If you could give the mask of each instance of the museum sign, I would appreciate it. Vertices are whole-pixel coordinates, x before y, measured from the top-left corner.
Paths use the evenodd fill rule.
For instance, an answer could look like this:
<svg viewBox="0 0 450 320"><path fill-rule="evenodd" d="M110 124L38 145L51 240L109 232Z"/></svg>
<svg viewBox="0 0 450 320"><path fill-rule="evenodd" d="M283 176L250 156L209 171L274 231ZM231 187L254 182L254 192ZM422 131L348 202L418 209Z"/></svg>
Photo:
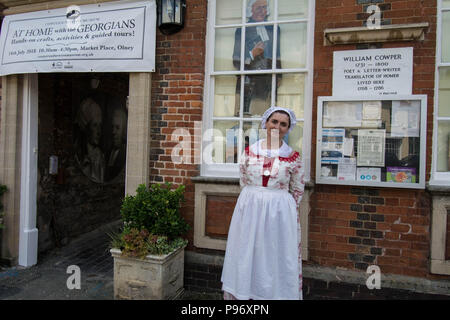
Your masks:
<svg viewBox="0 0 450 320"><path fill-rule="evenodd" d="M3 21L0 38L0 75L41 72L153 72L155 68L156 5L155 1L125 2L117 2L78 6L6 16Z"/></svg>

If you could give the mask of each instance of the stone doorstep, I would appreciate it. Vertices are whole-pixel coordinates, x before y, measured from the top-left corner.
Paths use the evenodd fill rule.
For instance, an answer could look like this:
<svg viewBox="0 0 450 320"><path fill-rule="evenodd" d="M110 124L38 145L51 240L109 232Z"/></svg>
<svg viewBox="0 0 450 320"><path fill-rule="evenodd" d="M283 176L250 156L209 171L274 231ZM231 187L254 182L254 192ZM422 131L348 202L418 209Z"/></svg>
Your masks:
<svg viewBox="0 0 450 320"><path fill-rule="evenodd" d="M415 277L381 273L381 289L397 289L429 294L450 295L450 280L433 280ZM360 285L365 286L369 275L365 272L354 271L343 268L334 268L315 265L311 265L303 264L303 278L307 278L338 283ZM211 255L189 251L185 251L185 264L197 264L223 266L224 255Z"/></svg>

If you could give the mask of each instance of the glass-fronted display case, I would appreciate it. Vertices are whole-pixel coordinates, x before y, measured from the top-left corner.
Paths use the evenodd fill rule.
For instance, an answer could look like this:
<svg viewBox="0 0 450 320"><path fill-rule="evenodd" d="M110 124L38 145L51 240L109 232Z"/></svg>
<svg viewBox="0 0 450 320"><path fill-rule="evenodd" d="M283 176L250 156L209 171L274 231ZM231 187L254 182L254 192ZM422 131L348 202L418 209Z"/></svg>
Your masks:
<svg viewBox="0 0 450 320"><path fill-rule="evenodd" d="M316 183L408 188L425 188L426 116L426 95L410 95L382 98L370 98L366 99L354 98L318 97L318 119L316 152Z"/></svg>

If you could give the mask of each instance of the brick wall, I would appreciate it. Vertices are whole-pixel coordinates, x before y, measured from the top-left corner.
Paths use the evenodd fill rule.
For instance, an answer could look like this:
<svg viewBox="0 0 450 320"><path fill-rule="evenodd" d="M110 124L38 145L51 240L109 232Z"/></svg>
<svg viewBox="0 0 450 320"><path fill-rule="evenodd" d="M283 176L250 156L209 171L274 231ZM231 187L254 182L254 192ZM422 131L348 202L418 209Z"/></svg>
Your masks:
<svg viewBox="0 0 450 320"><path fill-rule="evenodd" d="M347 186L334 186L316 185L311 201L310 234L310 262L326 266L336 266L365 271L368 265L375 264L379 266L382 272L424 277L428 275L431 206L429 194L425 191L407 190L388 188L359 188ZM351 45L323 46L323 33L325 28L355 27L364 25L368 15L365 11L368 5L377 4L381 10L382 24L397 24L427 22L431 25L426 32L424 41L383 43L369 48L413 47L413 94L428 94L427 145L426 171L428 181L431 161L434 81L436 22L436 1L406 1L334 0L334 1L316 1L314 66L313 106L317 106L317 96L332 96L332 82L333 52L343 50L367 49L370 45ZM315 151L317 110L313 107L312 162L312 168L315 168ZM314 169L312 175L314 180L315 174Z"/></svg>
<svg viewBox="0 0 450 320"><path fill-rule="evenodd" d="M220 292L222 285L221 281L222 265L199 263L185 263L184 272L184 285L185 289L190 291L205 292Z"/></svg>
<svg viewBox="0 0 450 320"><path fill-rule="evenodd" d="M152 74L151 141L151 159L150 166L151 170L150 183L159 183L170 182L175 185L182 184L186 185L185 202L182 209L182 213L188 223L192 226L194 225L194 186L190 180L190 177L199 175L199 164L174 164L171 158L172 150L179 142L172 141L172 134L175 129L183 128L189 130L190 134L194 136L194 129L195 121L202 121L204 75L207 4L207 0L189 0L187 4L185 27L178 33L165 36L157 30L156 45L156 72ZM193 226L188 235L189 245L191 248L193 241Z"/></svg>
<svg viewBox="0 0 450 320"><path fill-rule="evenodd" d="M327 186L318 185L312 198L312 213L310 223L309 245L310 249L310 261L325 266L336 266L365 271L369 265L378 265L382 272L415 276L426 276L429 253L430 229L430 197L423 191L364 188L355 187Z"/></svg>

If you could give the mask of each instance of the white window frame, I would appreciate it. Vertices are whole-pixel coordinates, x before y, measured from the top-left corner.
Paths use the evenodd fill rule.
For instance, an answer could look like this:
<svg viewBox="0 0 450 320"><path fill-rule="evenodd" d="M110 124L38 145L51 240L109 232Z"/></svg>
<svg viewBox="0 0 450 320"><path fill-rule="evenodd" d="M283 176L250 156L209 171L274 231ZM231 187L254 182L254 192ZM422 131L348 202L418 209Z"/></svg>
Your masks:
<svg viewBox="0 0 450 320"><path fill-rule="evenodd" d="M304 119L299 119L303 124L303 135L302 154L305 170L305 181L310 181L311 161L312 107L313 89L313 66L314 44L314 34L315 0L308 1L308 18L302 19L296 19L292 22L307 22L307 32L306 68L292 69L284 69L281 73L301 73L305 75L304 99ZM208 14L206 38L205 74L203 124L203 133L213 128L213 122L215 119L212 114L214 101L214 76L220 75L251 74L261 73L261 71L232 71L214 72L215 27L216 1L223 1L221 0L208 0ZM238 164L221 163L219 164L206 164L202 155L201 176L222 177L239 177L239 169ZM291 20L274 20L269 23L260 23L263 24L273 24L275 28L279 23L289 23ZM211 143L202 139L202 154L204 151ZM242 27L242 24L232 24L228 25L220 25L220 28L233 27ZM278 0L271 0L274 5L274 12L278 7ZM244 2L242 15L245 17L245 6L246 0L241 0ZM272 94L272 104L274 104L276 96ZM238 150L241 150L241 138L239 142ZM250 121L257 121L259 118L251 118ZM229 120L225 117L220 117L220 120ZM240 128L244 119L240 119Z"/></svg>
<svg viewBox="0 0 450 320"><path fill-rule="evenodd" d="M450 12L450 5L444 8L442 5L442 0L438 0L437 9L437 19L436 42L436 55L435 78L434 110L433 129L432 161L432 166L431 175L429 183L431 185L443 185L450 186L450 170L446 172L437 172L438 132L438 120L450 120L450 117L438 117L439 99L439 67L450 67L450 62L443 63L441 62L442 44L442 12Z"/></svg>

